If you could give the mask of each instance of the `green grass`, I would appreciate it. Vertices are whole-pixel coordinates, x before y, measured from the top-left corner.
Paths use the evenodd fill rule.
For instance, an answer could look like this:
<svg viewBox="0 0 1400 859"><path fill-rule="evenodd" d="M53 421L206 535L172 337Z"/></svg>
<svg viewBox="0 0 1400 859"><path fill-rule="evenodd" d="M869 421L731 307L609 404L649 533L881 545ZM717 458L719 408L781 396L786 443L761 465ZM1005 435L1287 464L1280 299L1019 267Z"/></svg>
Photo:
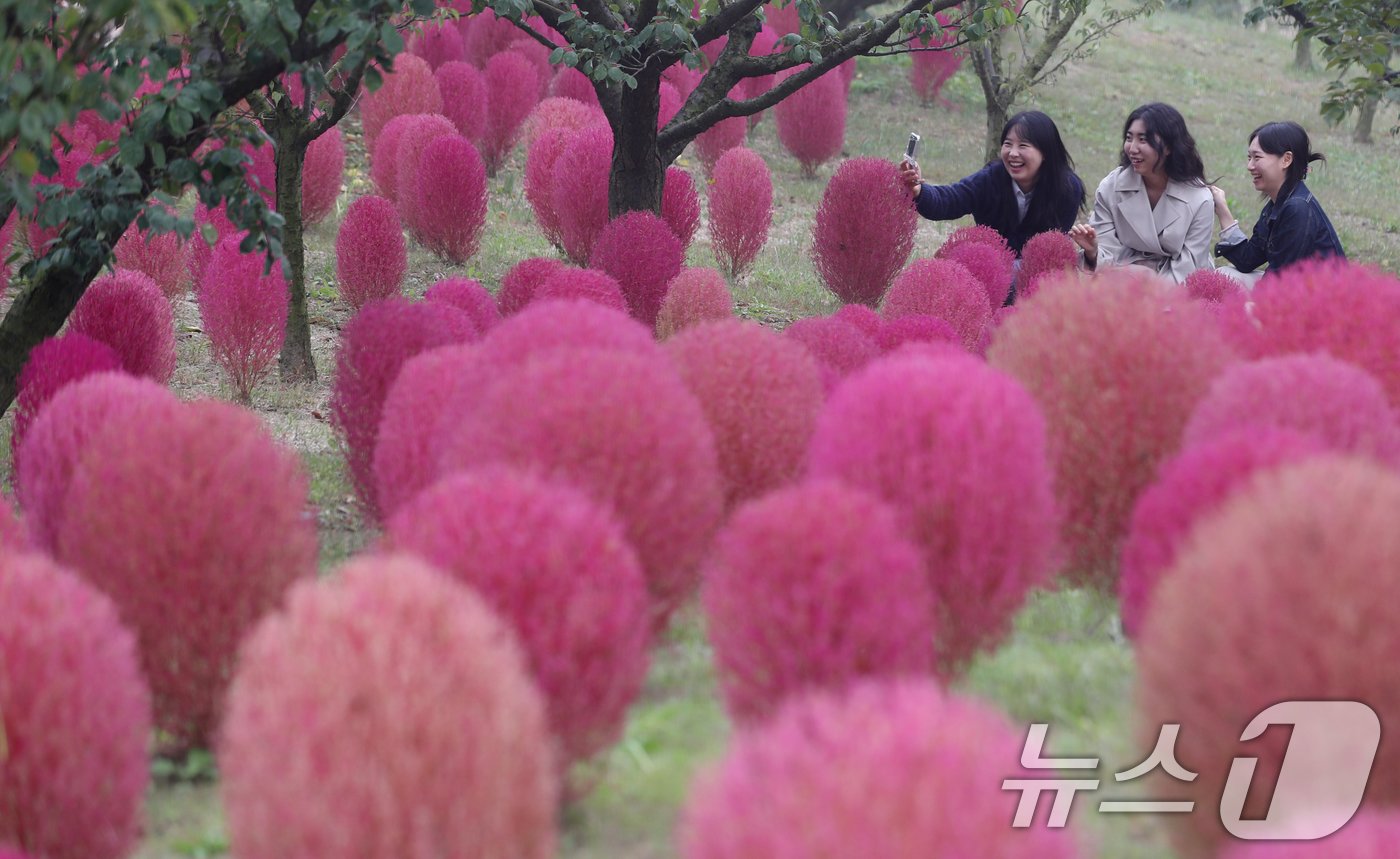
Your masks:
<svg viewBox="0 0 1400 859"><path fill-rule="evenodd" d="M1159 99L1176 105L1189 121L1211 176L1220 175L1235 212L1251 225L1260 207L1243 170L1244 135L1263 120L1292 117L1306 125L1330 161L1308 181L1337 225L1350 257L1395 271L1400 264L1400 142L1382 133L1371 147L1351 143L1349 129L1327 129L1316 113L1327 75L1294 72L1288 33L1247 30L1218 17L1169 11L1126 27L1091 59L1078 63L1017 108L1042 108L1056 119L1089 189L1116 165L1122 118L1138 103ZM576 778L592 788L565 816L562 854L570 859L672 857L675 818L695 772L721 754L730 728L717 698L710 654L697 611L684 611L655 651L647 686L617 747ZM1136 739L1132 723L1134 664L1109 600L1080 591L1038 593L1022 612L1006 645L976 661L957 689L995 701L1017 725L1050 722L1049 753L1102 757L1101 779L1140 761L1149 749ZM329 430L327 396L336 339L349 311L334 298L334 224L351 198L371 191L354 120L349 121L347 190L333 220L308 231L307 267L315 354L322 377L317 386L282 386L271 380L254 394L254 406L277 434L303 453L321 532L323 569L329 569L374 539L358 513L336 440ZM980 87L968 68L958 73L943 91L949 107L922 108L904 83L909 59L863 60L852 90L845 155L897 158L911 129L925 136L920 161L929 181L954 181L981 166L985 123ZM817 279L808 258L814 213L833 164L808 181L778 144L771 115L761 122L748 144L767 158L774 177L776 210L771 238L750 274L732 287L742 315L774 325L837 308ZM416 297L441 276L475 277L494 289L510 266L526 257L551 253L533 223L519 179L523 156L519 151L492 182L490 225L479 255L466 266L449 266L415 247L407 291ZM215 785L175 783L153 789L142 859L217 855L226 848ZM1096 855L1118 859L1165 859L1170 856L1157 819L1093 814L1093 800L1081 800L1071 819L1097 842ZM192 300L178 308L181 363L174 386L184 396L229 394L209 360ZM930 255L957 224L920 222L916 254ZM689 265L714 265L708 243L699 239L690 250ZM705 186L693 157L680 161Z"/></svg>

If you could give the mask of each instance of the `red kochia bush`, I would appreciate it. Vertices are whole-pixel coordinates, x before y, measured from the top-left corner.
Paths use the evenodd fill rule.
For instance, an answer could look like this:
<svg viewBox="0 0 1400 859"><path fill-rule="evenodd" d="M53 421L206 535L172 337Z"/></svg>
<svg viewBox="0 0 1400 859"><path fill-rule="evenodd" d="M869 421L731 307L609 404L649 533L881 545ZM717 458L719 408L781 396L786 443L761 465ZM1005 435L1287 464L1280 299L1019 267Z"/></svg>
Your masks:
<svg viewBox="0 0 1400 859"><path fill-rule="evenodd" d="M992 227L984 225L968 225L955 230L947 237L934 256L938 258L946 258L960 246L967 243L980 244L986 244L999 248L1005 249L1009 247L1004 236Z"/></svg>
<svg viewBox="0 0 1400 859"><path fill-rule="evenodd" d="M524 170L524 188L526 199L545 238L556 248L563 248L559 217L554 198L554 166L575 132L568 128L545 128L535 140L528 145Z"/></svg>
<svg viewBox="0 0 1400 859"><path fill-rule="evenodd" d="M1364 807L1336 834L1315 841L1238 843L1227 845L1219 859L1388 859L1393 855L1396 843L1400 843L1400 814L1393 809L1386 810Z"/></svg>
<svg viewBox="0 0 1400 859"><path fill-rule="evenodd" d="M268 273L264 273L266 259L262 253L241 253L238 236L230 236L220 242L206 270L198 292L200 314L212 347L212 356L229 376L239 399L247 403L251 398L251 391L270 369L284 342L288 309L288 289L280 264L274 263Z"/></svg>
<svg viewBox="0 0 1400 859"><path fill-rule="evenodd" d="M338 289L341 296L353 308L357 309L372 301L386 298L399 294L407 269L407 251L398 214L393 203L383 197L365 195L351 203L341 224L336 241Z"/></svg>
<svg viewBox="0 0 1400 859"><path fill-rule="evenodd" d="M883 353L892 353L906 344L946 344L959 349L965 348L958 333L950 323L939 317L925 314L914 314L887 320L880 327L875 338L875 343Z"/></svg>
<svg viewBox="0 0 1400 859"><path fill-rule="evenodd" d="M373 153L379 133L390 119L398 115L422 113L434 114L442 112L443 102L430 65L422 58L406 53L395 56L393 72L384 75L382 87L361 99L360 106L366 149Z"/></svg>
<svg viewBox="0 0 1400 859"><path fill-rule="evenodd" d="M892 510L874 496L835 481L815 481L775 492L738 509L720 534L702 576L702 594L708 637L714 648L718 678L730 716L742 724L766 720L788 697L813 689L839 690L861 677L930 674L934 668L935 603L918 549L905 537Z"/></svg>
<svg viewBox="0 0 1400 859"><path fill-rule="evenodd" d="M261 615L277 604L289 583L316 572L317 542L314 520L307 515L308 482L297 455L274 440L256 414L228 403L206 400L160 411L159 420L115 422L92 436L72 473L55 556L111 596L139 639L145 675L151 683L157 724L180 750L207 745L217 723L238 643Z"/></svg>
<svg viewBox="0 0 1400 859"><path fill-rule="evenodd" d="M545 97L554 73L554 68L548 60L552 50L527 37L515 39L507 48L506 52L519 54L527 60L535 73L538 85L536 91L533 95L536 102Z"/></svg>
<svg viewBox="0 0 1400 859"><path fill-rule="evenodd" d="M941 672L950 676L959 672L977 650L998 644L1029 590L1045 582L1056 569L1058 515L1047 454L1045 422L1031 397L1015 380L969 356L928 357L897 356L875 362L837 388L820 418L810 444L809 475L837 479L870 491L889 502L924 553L940 616L936 651Z"/></svg>
<svg viewBox="0 0 1400 859"><path fill-rule="evenodd" d="M821 368L824 388L829 393L842 378L863 367L879 355L880 349L872 339L855 326L833 317L812 317L797 320L784 329L783 335L803 344L817 361Z"/></svg>
<svg viewBox="0 0 1400 859"><path fill-rule="evenodd" d="M528 148L542 135L551 129L566 130L578 130L607 120L597 106L585 104L572 98L553 96L544 99L535 106L527 118L524 129L524 141Z"/></svg>
<svg viewBox="0 0 1400 859"><path fill-rule="evenodd" d="M449 120L439 115L419 115L410 120L401 134L394 152L396 163L394 174L395 199L402 222L416 238L420 227L418 196L420 189L419 168L424 150L433 141L442 137L458 137L455 128Z"/></svg>
<svg viewBox="0 0 1400 859"><path fill-rule="evenodd" d="M418 237L429 250L456 265L463 265L477 253L486 220L488 191L485 167L475 148L463 137L454 135L434 139L423 151L416 177L414 210Z"/></svg>
<svg viewBox="0 0 1400 859"><path fill-rule="evenodd" d="M510 20L497 16L492 9L485 9L480 13L459 19L459 25L470 25L465 34L466 60L478 68L484 68L490 58L508 47L521 33Z"/></svg>
<svg viewBox="0 0 1400 859"><path fill-rule="evenodd" d="M938 100L940 92L947 81L963 64L966 54L964 50L949 47L957 39L954 29L945 29L943 36L921 42L921 47L945 48L941 50L920 50L912 53L909 80L915 94L924 106L931 106ZM941 12L937 17L942 25L946 28L948 23L946 16Z"/></svg>
<svg viewBox="0 0 1400 859"><path fill-rule="evenodd" d="M707 173L713 173L715 165L723 154L734 148L743 146L747 138L748 122L747 117L731 117L717 123L696 137L695 142L698 157Z"/></svg>
<svg viewBox="0 0 1400 859"><path fill-rule="evenodd" d="M1137 637L1157 582L1172 566L1180 549L1196 524L1214 514L1224 503L1259 473L1297 462L1326 450L1322 443L1289 430L1264 427L1253 427L1228 432L1194 445L1186 445L1179 456L1164 464L1155 483L1142 493L1133 510L1129 532L1123 547L1119 591L1123 629L1129 636Z"/></svg>
<svg viewBox="0 0 1400 859"><path fill-rule="evenodd" d="M0 769L0 841L49 859L123 859L137 847L143 822L143 802L149 779L147 745L151 727L151 700L139 666L136 644L110 600L40 553L17 553L9 545L0 556L0 712L4 717L3 765ZM0 854L16 855L1 847Z"/></svg>
<svg viewBox="0 0 1400 859"><path fill-rule="evenodd" d="M819 367L805 348L754 322L731 319L694 325L668 339L665 347L688 387L698 400L713 432L728 508L791 482L800 472L805 451L823 401L823 389Z"/></svg>
<svg viewBox="0 0 1400 859"><path fill-rule="evenodd" d="M428 302L443 303L457 308L467 314L478 332L484 333L494 327L501 319L501 314L495 299L479 281L468 278L446 278L436 282L424 292L423 299Z"/></svg>
<svg viewBox="0 0 1400 859"><path fill-rule="evenodd" d="M899 180L897 168L892 162L875 158L859 158L846 161L835 172L825 190L816 215L812 253L814 265L827 288L844 302L876 306L911 253L918 217L906 186Z"/></svg>
<svg viewBox="0 0 1400 859"><path fill-rule="evenodd" d="M656 334L659 339L667 339L688 326L704 322L732 318L734 314L734 302L722 275L713 269L703 268L683 268L668 285L657 319Z"/></svg>
<svg viewBox="0 0 1400 859"><path fill-rule="evenodd" d="M888 319L919 315L938 317L952 326L963 346L970 351L982 352L988 329L992 321L993 311L986 286L962 264L951 259L918 259L898 275L883 302L882 313Z"/></svg>
<svg viewBox="0 0 1400 859"><path fill-rule="evenodd" d="M188 246L175 232L157 234L141 230L134 221L113 248L115 263L118 268L142 272L151 277L168 299L173 300L183 294L190 282ZM0 233L0 255L8 255L3 235ZM5 285L0 280L0 289Z"/></svg>
<svg viewBox="0 0 1400 859"><path fill-rule="evenodd" d="M482 156L489 174L494 175L518 141L525 119L539 100L538 77L534 67L526 57L514 51L504 51L493 56L486 62L484 75L487 95L486 132L481 141Z"/></svg>
<svg viewBox="0 0 1400 859"><path fill-rule="evenodd" d="M1220 271L1213 268L1198 269L1187 276L1184 286L1192 298L1217 304L1227 299L1241 294L1244 290L1239 283Z"/></svg>
<svg viewBox="0 0 1400 859"><path fill-rule="evenodd" d="M581 299L595 302L605 307L624 313L629 311L620 285L615 278L601 270L566 267L555 272L540 283L533 296L534 301Z"/></svg>
<svg viewBox="0 0 1400 859"><path fill-rule="evenodd" d="M988 357L991 363L1015 376L1029 390L1044 412L1049 430L1057 496L1065 513L1064 541L1071 555L1067 571L1073 579L1110 591L1117 587L1116 561L1135 498L1153 481L1159 465L1177 452L1185 423L1214 378L1235 358L1207 311L1182 290L1122 269L1102 272L1093 277L1067 276L1056 278L997 328Z"/></svg>
<svg viewBox="0 0 1400 859"><path fill-rule="evenodd" d="M651 329L655 329L658 313L668 285L684 265L684 247L665 221L648 211L634 211L622 215L608 223L600 232L591 252L589 267L605 271L616 279L621 287L631 314Z"/></svg>
<svg viewBox="0 0 1400 859"><path fill-rule="evenodd" d="M804 176L814 179L818 166L840 155L844 141L847 107L847 94L840 74L828 72L779 102L776 108L778 137L785 149L799 161ZM778 74L781 81L798 71L793 69ZM906 187L903 197L909 202L909 194Z"/></svg>
<svg viewBox="0 0 1400 859"><path fill-rule="evenodd" d="M465 414L443 414L444 426L454 427L443 440L443 470L498 463L517 467L576 486L617 513L644 567L658 626L689 595L696 583L696 568L721 517L723 499L713 438L702 410L672 367L654 354L562 348L501 371L494 382ZM494 334L506 333L505 323Z"/></svg>
<svg viewBox="0 0 1400 859"><path fill-rule="evenodd" d="M552 183L552 199L563 248L571 260L580 265L587 264L598 235L608 222L608 186L613 144L611 130L604 124L583 129L573 133L554 163Z"/></svg>
<svg viewBox="0 0 1400 859"><path fill-rule="evenodd" d="M892 859L929 859L933 857L1036 857L1040 859L1074 859L1080 855L1071 830L1047 828L1041 816L1029 829L1013 828L1009 821L1013 805L1001 787L1007 777L1034 778L1038 775L1015 765L1024 744L1024 729L1014 728L1002 714L975 699L945 695L933 681L912 679L863 681L844 694L814 693L789 702L769 723L735 735L723 760L695 781L681 817L679 840L683 859L808 859L851 856L854 844L862 855Z"/></svg>
<svg viewBox="0 0 1400 859"><path fill-rule="evenodd" d="M461 62L465 55L464 39L455 25L447 22L439 23L425 22L417 32L409 39L407 47L409 52L425 60L435 72L448 62Z"/></svg>
<svg viewBox="0 0 1400 859"><path fill-rule="evenodd" d="M564 268L565 264L557 259L549 257L534 257L523 260L512 267L502 279L497 299L503 316L510 316L525 308L532 301L535 291L541 283L556 272Z"/></svg>
<svg viewBox="0 0 1400 859"><path fill-rule="evenodd" d="M96 373L121 370L120 358L109 346L80 333L70 333L60 337L47 338L32 349L17 380L16 410L11 438L12 470L17 471L19 453L28 430L40 411L59 390L71 383Z"/></svg>
<svg viewBox="0 0 1400 859"><path fill-rule="evenodd" d="M1237 364L1225 370L1213 383L1193 412L1183 434L1183 446L1197 444L1235 429L1271 427L1293 430L1315 438L1334 450L1370 455L1400 468L1400 414L1392 408L1378 380L1355 365L1321 354L1287 356Z"/></svg>
<svg viewBox="0 0 1400 859"><path fill-rule="evenodd" d="M1216 805L1228 772L1239 754L1242 728L1267 707L1282 701L1357 701L1372 708L1383 726L1400 719L1400 696L1388 654L1400 649L1400 579L1378 572L1400 567L1400 475L1371 461L1328 454L1260 475L1217 512L1201 521L1158 586L1138 645L1140 742L1153 742L1161 724L1181 724L1175 758L1200 778L1189 784L1156 784L1153 793L1197 801L1195 813L1172 816L1180 855L1213 855L1227 840ZM1393 808L1400 800L1400 745L1383 736L1365 792L1366 805ZM1275 784L1290 733L1269 731L1248 746L1248 756L1258 759L1253 784ZM1324 809L1333 798L1322 793L1335 764L1329 755L1289 756L1289 770L1313 787L1310 807ZM1269 792L1251 793L1242 808L1242 819L1261 819L1268 810Z"/></svg>
<svg viewBox="0 0 1400 859"><path fill-rule="evenodd" d="M162 384L168 382L175 368L176 358L173 309L157 284L143 273L119 269L92 282L78 301L68 320L68 331L85 335L108 345L119 355L124 370L136 376L146 376Z"/></svg>
<svg viewBox="0 0 1400 859"><path fill-rule="evenodd" d="M552 96L574 99L584 104L596 106L599 104L596 90L588 77L574 68L560 68L552 81L547 93Z"/></svg>
<svg viewBox="0 0 1400 859"><path fill-rule="evenodd" d="M688 248L699 226L700 220L700 202L693 180L688 172L675 166L666 169L661 210L662 217L681 243L683 248Z"/></svg>
<svg viewBox="0 0 1400 859"><path fill-rule="evenodd" d="M305 225L313 225L321 222L333 211L342 186L346 153L341 132L338 126L333 126L309 144L304 158L302 182L302 214Z"/></svg>
<svg viewBox="0 0 1400 859"><path fill-rule="evenodd" d="M212 255L213 247L222 238L236 233L246 235L244 231L237 230L232 224L227 215L226 204L221 204L211 209L201 201L196 201L194 218L197 229L188 245L187 261L189 266L190 282L196 285L202 278L204 269ZM207 224L214 225L215 237L212 243L206 242L202 234L203 227Z"/></svg>
<svg viewBox="0 0 1400 859"><path fill-rule="evenodd" d="M443 99L442 114L451 121L461 135L478 145L485 132L487 95L485 80L478 69L468 63L460 61L448 61L435 70L435 77Z"/></svg>
<svg viewBox="0 0 1400 859"><path fill-rule="evenodd" d="M414 553L468 585L517 633L532 673L544 695L550 729L559 742L561 770L606 748L619 738L629 706L639 691L646 671L650 618L646 585L640 565L614 515L569 486L546 482L511 469L495 468L450 475L419 494L387 524L385 543L389 549Z"/></svg>
<svg viewBox="0 0 1400 859"><path fill-rule="evenodd" d="M1074 269L1078 264L1077 246L1067 234L1057 231L1046 231L1031 237L1022 249L1022 264L1016 275L1016 287L1018 298L1027 298L1038 290L1037 279L1043 275Z"/></svg>
<svg viewBox="0 0 1400 859"><path fill-rule="evenodd" d="M221 789L232 851L247 859L287 859L315 856L325 859L388 859L410 855L490 859L503 856L538 859L555 856L557 785L543 705L512 634L479 597L421 561L404 555L353 560L333 579L302 584L288 595L286 608L263 622L243 646L218 749Z"/></svg>
<svg viewBox="0 0 1400 859"><path fill-rule="evenodd" d="M373 302L361 309L342 329L330 399L331 421L344 443L348 469L367 516L378 519L379 511L373 473L373 461L384 400L404 363L415 355L435 347L475 340L478 332L465 312L449 305L435 302L411 303L400 297Z"/></svg>
<svg viewBox="0 0 1400 859"><path fill-rule="evenodd" d="M623 312L607 308L595 302L576 299L541 302L506 320L479 343L479 351L483 362L492 368L521 364L550 350L559 348L616 350L635 354L659 361L665 360L650 331Z"/></svg>
<svg viewBox="0 0 1400 859"><path fill-rule="evenodd" d="M961 243L940 258L963 265L984 286L991 307L1000 308L1006 300L1011 288L1012 275L1015 262L1015 254L1009 249L985 243Z"/></svg>
<svg viewBox="0 0 1400 859"><path fill-rule="evenodd" d="M762 157L752 150L740 147L724 152L712 169L712 181L708 194L710 235L714 252L720 264L732 278L736 278L749 267L767 241L773 210L773 189L770 173Z"/></svg>
<svg viewBox="0 0 1400 859"><path fill-rule="evenodd" d="M397 154L402 137L408 128L419 124L424 118L436 114L405 114L391 118L379 136L374 149L369 151L369 167L370 177L378 194L390 200L396 200L398 196L398 163Z"/></svg>

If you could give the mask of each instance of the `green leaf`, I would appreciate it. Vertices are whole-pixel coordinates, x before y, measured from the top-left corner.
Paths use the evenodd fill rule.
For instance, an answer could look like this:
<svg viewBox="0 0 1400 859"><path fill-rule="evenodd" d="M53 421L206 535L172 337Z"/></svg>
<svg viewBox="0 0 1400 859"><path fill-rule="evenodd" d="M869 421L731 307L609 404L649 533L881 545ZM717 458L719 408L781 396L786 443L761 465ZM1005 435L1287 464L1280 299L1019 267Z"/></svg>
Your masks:
<svg viewBox="0 0 1400 859"><path fill-rule="evenodd" d="M16 168L20 175L26 178L34 176L38 168L38 160L34 153L28 149L24 148L20 148L13 151L12 160Z"/></svg>

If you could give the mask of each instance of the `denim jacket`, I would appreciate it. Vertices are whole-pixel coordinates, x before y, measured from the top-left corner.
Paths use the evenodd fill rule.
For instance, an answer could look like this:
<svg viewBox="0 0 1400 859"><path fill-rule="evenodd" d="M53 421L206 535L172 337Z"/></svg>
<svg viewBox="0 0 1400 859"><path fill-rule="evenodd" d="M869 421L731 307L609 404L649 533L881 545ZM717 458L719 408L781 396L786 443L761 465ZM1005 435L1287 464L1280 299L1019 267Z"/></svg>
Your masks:
<svg viewBox="0 0 1400 859"><path fill-rule="evenodd" d="M1215 249L1216 255L1222 256L1242 272L1250 272L1267 262L1270 272L1277 272L1298 261L1316 257L1345 257L1339 238L1321 206L1303 182L1299 182L1288 196L1280 201L1270 201L1264 208L1250 238L1244 240L1242 232L1233 229L1222 235Z"/></svg>

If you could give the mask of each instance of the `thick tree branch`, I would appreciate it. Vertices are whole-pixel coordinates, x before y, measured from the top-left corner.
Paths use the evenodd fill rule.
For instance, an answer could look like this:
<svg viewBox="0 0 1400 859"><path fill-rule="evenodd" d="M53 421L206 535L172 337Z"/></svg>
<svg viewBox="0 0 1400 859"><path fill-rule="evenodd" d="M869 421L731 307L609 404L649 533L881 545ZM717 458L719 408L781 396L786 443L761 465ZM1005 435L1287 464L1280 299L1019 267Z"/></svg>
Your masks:
<svg viewBox="0 0 1400 859"><path fill-rule="evenodd" d="M764 4L764 0L742 0L722 7L718 13L703 21L693 34L697 45L701 46L728 34L730 30L742 20Z"/></svg>

